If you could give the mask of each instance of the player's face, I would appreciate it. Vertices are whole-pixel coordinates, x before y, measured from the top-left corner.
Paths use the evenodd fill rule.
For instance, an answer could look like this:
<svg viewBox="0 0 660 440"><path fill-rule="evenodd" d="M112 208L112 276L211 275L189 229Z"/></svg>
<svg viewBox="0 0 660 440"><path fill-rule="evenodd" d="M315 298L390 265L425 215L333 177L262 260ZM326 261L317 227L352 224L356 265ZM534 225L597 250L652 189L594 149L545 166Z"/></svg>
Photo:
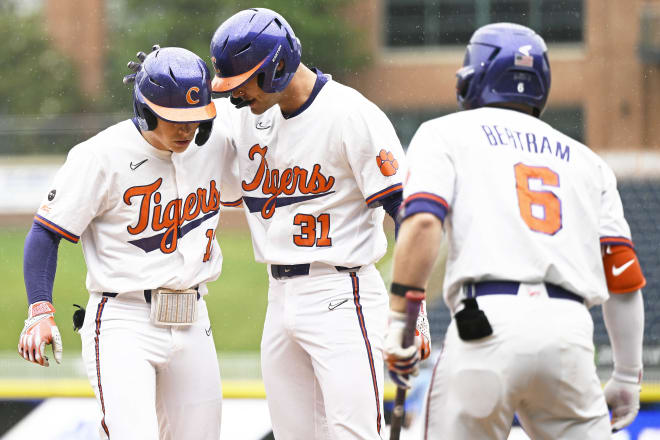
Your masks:
<svg viewBox="0 0 660 440"><path fill-rule="evenodd" d="M159 119L155 130L142 132L146 140L153 146L158 149L177 153L181 153L185 151L194 137L196 131L200 124L198 123L177 123L169 122Z"/></svg>
<svg viewBox="0 0 660 440"><path fill-rule="evenodd" d="M232 96L236 98L240 98L248 102L252 113L258 115L263 113L277 103L282 93L265 93L259 86L257 77L255 76L238 88L232 91Z"/></svg>

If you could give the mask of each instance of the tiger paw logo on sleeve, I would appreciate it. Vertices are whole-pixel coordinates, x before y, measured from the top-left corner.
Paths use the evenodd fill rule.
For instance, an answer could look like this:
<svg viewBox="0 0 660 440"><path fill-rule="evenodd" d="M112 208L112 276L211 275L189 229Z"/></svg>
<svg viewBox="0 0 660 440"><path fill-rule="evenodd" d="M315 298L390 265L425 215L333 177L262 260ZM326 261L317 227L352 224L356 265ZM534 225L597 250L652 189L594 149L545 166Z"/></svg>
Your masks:
<svg viewBox="0 0 660 440"><path fill-rule="evenodd" d="M387 177L395 175L399 167L398 161L394 157L393 153L384 149L381 149L378 156L376 158L377 164L382 174Z"/></svg>

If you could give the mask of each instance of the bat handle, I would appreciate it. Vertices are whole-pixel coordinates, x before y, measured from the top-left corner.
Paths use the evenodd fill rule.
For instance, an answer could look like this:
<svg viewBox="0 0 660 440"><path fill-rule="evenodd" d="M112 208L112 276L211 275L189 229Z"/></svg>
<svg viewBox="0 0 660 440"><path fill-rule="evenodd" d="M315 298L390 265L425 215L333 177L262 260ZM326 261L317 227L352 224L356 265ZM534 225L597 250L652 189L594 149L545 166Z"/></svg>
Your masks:
<svg viewBox="0 0 660 440"><path fill-rule="evenodd" d="M406 295L407 302L406 319L406 323L403 334L402 348L406 348L412 345L414 341L416 326L421 303L425 298L424 292L409 290Z"/></svg>
<svg viewBox="0 0 660 440"><path fill-rule="evenodd" d="M411 290L406 293L407 304L406 317L406 323L403 334L402 347L406 348L410 346L414 343L415 332L417 320L422 301L425 297L424 292ZM392 415L390 434L390 440L399 440L403 420L406 388L397 388Z"/></svg>

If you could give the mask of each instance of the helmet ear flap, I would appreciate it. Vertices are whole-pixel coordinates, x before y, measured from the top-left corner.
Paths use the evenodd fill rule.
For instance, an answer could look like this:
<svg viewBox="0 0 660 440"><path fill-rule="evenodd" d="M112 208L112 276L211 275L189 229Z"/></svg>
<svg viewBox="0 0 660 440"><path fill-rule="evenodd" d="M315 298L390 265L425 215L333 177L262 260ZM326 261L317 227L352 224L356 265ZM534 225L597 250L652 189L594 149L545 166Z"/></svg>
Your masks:
<svg viewBox="0 0 660 440"><path fill-rule="evenodd" d="M470 85L474 78L475 72L474 68L471 66L465 66L457 71L456 75L457 79L456 88L457 99L462 108L463 108L470 89Z"/></svg>
<svg viewBox="0 0 660 440"><path fill-rule="evenodd" d="M213 124L213 120L201 123L198 128L198 132L195 138L195 143L199 146L201 146L207 142L210 136L212 129Z"/></svg>
<svg viewBox="0 0 660 440"><path fill-rule="evenodd" d="M134 112L139 126L142 131L150 131L154 130L157 126L158 121L156 116L154 114L148 107L141 105L134 99Z"/></svg>
<svg viewBox="0 0 660 440"><path fill-rule="evenodd" d="M144 115L144 119L146 122L148 131L154 130L157 126L158 122L158 120L154 113L148 108L145 107L143 110Z"/></svg>

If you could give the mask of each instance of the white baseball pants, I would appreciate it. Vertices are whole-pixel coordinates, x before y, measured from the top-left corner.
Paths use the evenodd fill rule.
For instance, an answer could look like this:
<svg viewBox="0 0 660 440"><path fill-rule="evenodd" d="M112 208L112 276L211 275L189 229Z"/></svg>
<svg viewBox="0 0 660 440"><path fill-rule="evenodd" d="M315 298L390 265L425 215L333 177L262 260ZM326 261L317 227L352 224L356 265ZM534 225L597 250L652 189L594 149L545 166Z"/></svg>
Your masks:
<svg viewBox="0 0 660 440"><path fill-rule="evenodd" d="M477 298L479 306L487 314L494 334L481 340L468 342L460 340L453 319L448 329L443 350L435 367L427 401L426 427L424 439L507 439L515 411L527 435L536 440L578 439L585 440L600 440L612 437L606 404L594 363L593 323L585 305L570 300L547 298L542 284L536 288L536 296L517 295L490 295Z"/></svg>
<svg viewBox="0 0 660 440"><path fill-rule="evenodd" d="M388 298L383 281L373 265L365 266L356 272L340 271L329 265L325 271L312 264L310 275L275 280L271 275L268 296L268 306L261 346L261 358L262 372L275 438L279 440L381 439L380 430L383 424L383 342L387 321Z"/></svg>
<svg viewBox="0 0 660 440"><path fill-rule="evenodd" d="M98 293L91 293L86 311L85 320L81 332L84 363L102 413L100 432L101 438L136 440L218 440L220 436L221 406L221 384L218 363L204 297L198 300L198 321L187 327L156 327L149 321L150 307L141 293L125 298L121 295L114 298L103 297Z"/></svg>

